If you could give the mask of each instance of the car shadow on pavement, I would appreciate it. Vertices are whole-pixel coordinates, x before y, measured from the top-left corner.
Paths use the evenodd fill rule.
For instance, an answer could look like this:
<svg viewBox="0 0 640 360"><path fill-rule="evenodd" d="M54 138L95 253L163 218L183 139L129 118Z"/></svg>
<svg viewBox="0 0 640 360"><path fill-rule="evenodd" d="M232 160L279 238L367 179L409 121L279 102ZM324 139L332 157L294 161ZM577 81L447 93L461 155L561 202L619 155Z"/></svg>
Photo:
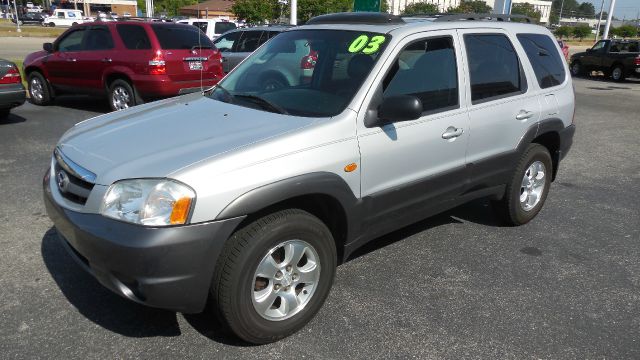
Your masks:
<svg viewBox="0 0 640 360"><path fill-rule="evenodd" d="M24 117L17 115L13 113L9 113L9 115L5 118L1 118L0 116L0 125L6 125L20 123L27 121Z"/></svg>
<svg viewBox="0 0 640 360"><path fill-rule="evenodd" d="M59 239L56 231L53 227L44 234L41 247L42 257L47 268L56 283L66 298L83 316L106 329L128 337L151 337L162 336L169 337L181 335L176 312L153 308L140 305L116 295L104 287L95 279L84 271L66 251ZM201 314L183 314L184 319L198 332L204 336L220 343L236 346L251 346L237 338L222 326L210 306Z"/></svg>
<svg viewBox="0 0 640 360"><path fill-rule="evenodd" d="M106 113L111 111L109 104L107 99L103 97L96 97L81 95L64 95L55 98L51 105L56 106L69 108L86 111L101 113Z"/></svg>
<svg viewBox="0 0 640 360"><path fill-rule="evenodd" d="M76 307L80 313L90 320L104 328L122 335L130 337L177 336L181 334L175 312L161 310L142 306L120 297L102 286L90 275L85 272L65 250L58 237L55 229L51 228L43 236L41 247L41 252L45 265L62 292L72 305Z"/></svg>

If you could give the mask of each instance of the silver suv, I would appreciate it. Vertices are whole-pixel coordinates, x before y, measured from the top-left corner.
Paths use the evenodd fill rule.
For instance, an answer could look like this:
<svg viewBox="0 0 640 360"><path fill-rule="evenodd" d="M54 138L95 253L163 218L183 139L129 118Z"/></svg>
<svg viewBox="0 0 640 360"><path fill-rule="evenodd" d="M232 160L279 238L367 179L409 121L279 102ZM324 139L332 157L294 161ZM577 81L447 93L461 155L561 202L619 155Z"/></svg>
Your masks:
<svg viewBox="0 0 640 360"><path fill-rule="evenodd" d="M58 143L44 180L45 204L64 245L76 260L106 287L137 303L189 313L201 312L209 302L234 333L250 343L272 342L299 330L317 313L329 293L337 265L363 244L416 221L476 198L489 197L506 223L516 225L527 223L541 210L561 160L570 148L574 131L574 92L562 54L550 32L543 27L521 23L476 20L452 21L446 17L410 21L385 14L347 13L318 16L305 25L282 33L259 48L213 88L200 93L158 101L81 122L67 132ZM309 47L316 56L312 74L301 72L279 87L266 86L261 68L288 55L298 57L298 45Z"/></svg>

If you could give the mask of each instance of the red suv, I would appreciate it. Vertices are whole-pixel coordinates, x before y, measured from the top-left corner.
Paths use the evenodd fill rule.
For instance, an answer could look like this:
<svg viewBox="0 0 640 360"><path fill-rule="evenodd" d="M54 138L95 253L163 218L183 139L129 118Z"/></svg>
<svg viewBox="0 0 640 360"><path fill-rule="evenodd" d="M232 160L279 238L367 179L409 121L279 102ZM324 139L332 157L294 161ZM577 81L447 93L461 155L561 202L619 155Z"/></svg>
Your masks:
<svg viewBox="0 0 640 360"><path fill-rule="evenodd" d="M125 21L121 22L96 22L77 25L64 32L54 43L43 43L43 50L29 55L25 58L24 65L31 101L38 105L46 105L57 95L65 93L82 94L107 94L112 110L120 110L153 99L173 96L196 91L216 84L223 76L221 56L210 40L197 27L182 24Z"/></svg>

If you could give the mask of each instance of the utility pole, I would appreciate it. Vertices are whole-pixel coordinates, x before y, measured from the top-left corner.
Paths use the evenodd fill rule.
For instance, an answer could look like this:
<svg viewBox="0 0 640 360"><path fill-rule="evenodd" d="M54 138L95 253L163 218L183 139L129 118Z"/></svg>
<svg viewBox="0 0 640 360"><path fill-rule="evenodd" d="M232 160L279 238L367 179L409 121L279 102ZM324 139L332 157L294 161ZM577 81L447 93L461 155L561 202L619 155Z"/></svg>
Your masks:
<svg viewBox="0 0 640 360"><path fill-rule="evenodd" d="M561 21L563 9L564 0L562 0L561 3L561 8L560 10L558 22L558 26L562 25L561 24Z"/></svg>
<svg viewBox="0 0 640 360"><path fill-rule="evenodd" d="M607 21L605 28L605 31L603 35L603 39L608 39L609 32L613 14L616 0L611 0L611 1L608 14Z"/></svg>
<svg viewBox="0 0 640 360"><path fill-rule="evenodd" d="M17 30L16 30L19 34L21 31L19 21L18 13L18 9L16 4L16 0L14 0L15 17L16 20Z"/></svg>
<svg viewBox="0 0 640 360"><path fill-rule="evenodd" d="M602 0L599 17L596 30L596 36L595 40L597 43L599 36L600 30L600 26L602 18L603 11L604 5L604 0Z"/></svg>
<svg viewBox="0 0 640 360"><path fill-rule="evenodd" d="M291 5L290 20L290 24L293 25L297 25L297 0L291 0Z"/></svg>

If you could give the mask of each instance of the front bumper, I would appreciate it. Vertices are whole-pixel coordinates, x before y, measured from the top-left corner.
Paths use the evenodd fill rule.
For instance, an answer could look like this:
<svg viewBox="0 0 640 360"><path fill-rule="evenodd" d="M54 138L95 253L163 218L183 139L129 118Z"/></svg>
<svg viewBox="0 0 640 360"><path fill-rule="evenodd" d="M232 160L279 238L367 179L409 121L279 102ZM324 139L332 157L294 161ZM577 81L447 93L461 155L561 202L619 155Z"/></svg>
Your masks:
<svg viewBox="0 0 640 360"><path fill-rule="evenodd" d="M90 214L71 211L57 204L53 198L49 184L49 176L45 176L44 187L44 201L48 215L54 223L63 245L77 262L103 285L118 294L138 303L154 307L189 313L201 312L205 307L215 264L226 240L244 217L219 221L172 227L148 227L122 222L104 217L98 214Z"/></svg>

